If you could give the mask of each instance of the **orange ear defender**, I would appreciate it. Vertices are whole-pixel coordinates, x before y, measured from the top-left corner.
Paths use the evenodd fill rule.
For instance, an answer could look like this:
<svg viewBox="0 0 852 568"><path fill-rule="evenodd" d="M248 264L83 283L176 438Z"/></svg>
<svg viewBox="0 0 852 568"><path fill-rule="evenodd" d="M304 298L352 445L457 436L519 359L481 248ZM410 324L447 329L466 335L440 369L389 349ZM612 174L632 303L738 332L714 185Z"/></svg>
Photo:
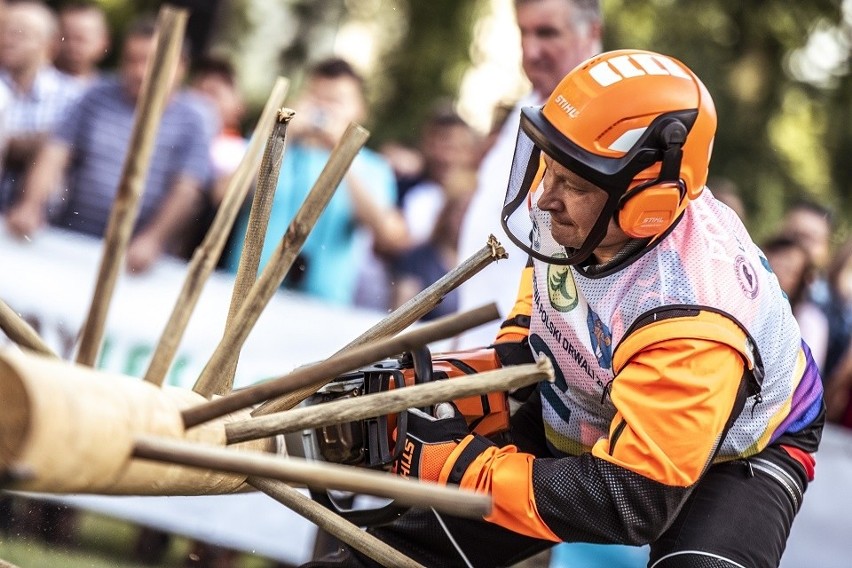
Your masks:
<svg viewBox="0 0 852 568"><path fill-rule="evenodd" d="M682 147L686 140L688 130L684 124L676 119L669 119L660 126L658 138L664 149L659 174L653 181L643 183L627 191L621 198L616 220L623 231L633 238L646 238L662 235L675 220L678 214L682 209L681 205L686 193L680 177L680 172L683 152Z"/></svg>
<svg viewBox="0 0 852 568"><path fill-rule="evenodd" d="M677 182L654 183L645 187L641 186L629 191L624 197L620 209L617 214L617 221L619 226L625 233L634 238L646 238L660 235L674 222L684 194L681 184Z"/></svg>

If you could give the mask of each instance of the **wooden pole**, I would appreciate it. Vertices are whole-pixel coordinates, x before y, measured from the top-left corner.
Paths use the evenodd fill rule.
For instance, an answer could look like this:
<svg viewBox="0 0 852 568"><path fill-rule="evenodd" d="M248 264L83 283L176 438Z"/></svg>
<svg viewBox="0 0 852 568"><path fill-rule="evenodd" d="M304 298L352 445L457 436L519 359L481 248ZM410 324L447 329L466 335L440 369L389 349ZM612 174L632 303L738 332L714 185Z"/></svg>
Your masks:
<svg viewBox="0 0 852 568"><path fill-rule="evenodd" d="M228 372L228 365L233 353L240 350L262 311L277 291L308 235L370 133L353 122L347 129L342 138L332 151L328 161L302 205L296 214L264 269L246 297L198 379L198 383L219 382L219 376Z"/></svg>
<svg viewBox="0 0 852 568"><path fill-rule="evenodd" d="M0 329L15 343L20 346L41 354L56 357L57 356L32 327L25 321L4 301L0 298Z"/></svg>
<svg viewBox="0 0 852 568"><path fill-rule="evenodd" d="M266 146L248 220L247 230L234 284L225 329L229 329L234 321L244 298L248 295L256 279L261 257L285 148L287 127L294 113L291 109L279 111L276 124ZM217 373L207 373L194 384L193 390L208 398L215 394L224 395L232 390L239 353L238 349L231 353L229 359L225 362L226 368Z"/></svg>
<svg viewBox="0 0 852 568"><path fill-rule="evenodd" d="M433 309L444 296L487 266L492 262L509 257L502 246L492 234L483 248L431 285L409 300L384 319L342 348L338 353L373 341L391 336L408 327ZM291 409L316 392L322 385L309 385L303 388L278 398L266 402L252 412L252 416L260 416Z"/></svg>
<svg viewBox="0 0 852 568"><path fill-rule="evenodd" d="M184 426L188 428L279 395L310 385L317 385L315 389L341 374L382 359L420 347L429 343L450 337L476 326L498 318L497 307L493 303L476 309L438 319L409 332L349 350L318 363L298 368L289 374L249 387L182 412Z"/></svg>
<svg viewBox="0 0 852 568"><path fill-rule="evenodd" d="M490 512L491 505L490 496L461 490L453 487L401 478L393 474L322 462L311 462L300 458L276 456L259 452L239 451L153 436L141 436L136 439L133 451L134 458L150 460L243 475L276 479L322 489L335 489L390 498L401 504L416 507L430 507L449 514L471 518L480 518Z"/></svg>
<svg viewBox="0 0 852 568"><path fill-rule="evenodd" d="M248 192L266 140L272 130L278 110L285 98L289 82L280 76L276 81L256 126L246 151L237 169L231 177L223 200L217 211L212 223L202 242L193 254L183 286L155 350L144 378L150 382L162 385L197 302L210 275L214 270L224 248L233 225Z"/></svg>
<svg viewBox="0 0 852 568"><path fill-rule="evenodd" d="M375 340L393 335L403 330L431 311L441 300L447 294L492 263L498 260L508 258L506 251L493 235L490 235L485 246L469 258L454 268L434 283L403 304L380 322L359 336L344 347L340 351L356 347Z"/></svg>
<svg viewBox="0 0 852 568"><path fill-rule="evenodd" d="M177 67L188 13L185 9L176 9L166 5L161 8L158 19L154 53L148 62L145 79L141 89L129 145L111 214L106 230L103 254L90 308L83 328L80 345L76 360L80 364L94 366L103 336L109 307L136 219L157 131Z"/></svg>
<svg viewBox="0 0 852 568"><path fill-rule="evenodd" d="M294 409L247 420L231 422L225 425L227 443L233 443L264 438L279 434L360 420L467 397L520 388L546 380L552 382L554 378L552 363L543 356L534 364L518 365L449 380L441 380L378 393L335 401L308 407Z"/></svg>
<svg viewBox="0 0 852 568"><path fill-rule="evenodd" d="M350 546L358 550L383 566L393 568L423 568L421 565L367 532L305 496L297 490L281 482L257 477L248 477L248 483L268 495Z"/></svg>

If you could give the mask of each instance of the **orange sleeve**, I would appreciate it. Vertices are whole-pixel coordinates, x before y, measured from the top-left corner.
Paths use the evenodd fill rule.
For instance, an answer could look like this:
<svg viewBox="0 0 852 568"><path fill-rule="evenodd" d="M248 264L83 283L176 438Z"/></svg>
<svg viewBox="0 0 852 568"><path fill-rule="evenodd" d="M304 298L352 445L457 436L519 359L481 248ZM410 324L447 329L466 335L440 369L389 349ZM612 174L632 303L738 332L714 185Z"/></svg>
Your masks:
<svg viewBox="0 0 852 568"><path fill-rule="evenodd" d="M515 304L498 332L495 343L514 342L520 342L529 335L529 320L532 314L533 294L533 267L529 262L522 272ZM522 322L527 322L524 326Z"/></svg>
<svg viewBox="0 0 852 568"><path fill-rule="evenodd" d="M511 446L487 448L470 463L460 481L461 487L492 495L493 511L484 519L521 534L552 541L582 538L598 541L643 544L669 525L693 487L710 464L745 394L743 377L750 362L745 334L731 320L706 311L696 318L678 318L657 322L640 329L620 345L613 361L616 373L610 394L617 411L607 437L598 440L590 453L555 459L538 459ZM453 462L464 449L463 443L448 460Z"/></svg>
<svg viewBox="0 0 852 568"><path fill-rule="evenodd" d="M740 379L745 373L745 335L734 323L720 315L704 312L697 318L665 320L642 328L620 346L613 362L617 373L612 385L611 398L617 410L607 438L599 440L592 449L592 455L665 485L687 487L695 483L713 458L743 385Z"/></svg>
<svg viewBox="0 0 852 568"><path fill-rule="evenodd" d="M524 535L556 542L561 540L542 519L537 510L532 483L532 467L535 457L530 454L517 452L516 446L511 445L500 448L495 446L485 449L468 467L459 485L461 488L478 492L492 494L492 511L483 519ZM448 465L454 463L465 448L468 438L459 445L447 460ZM439 481L446 483L449 469L442 471Z"/></svg>

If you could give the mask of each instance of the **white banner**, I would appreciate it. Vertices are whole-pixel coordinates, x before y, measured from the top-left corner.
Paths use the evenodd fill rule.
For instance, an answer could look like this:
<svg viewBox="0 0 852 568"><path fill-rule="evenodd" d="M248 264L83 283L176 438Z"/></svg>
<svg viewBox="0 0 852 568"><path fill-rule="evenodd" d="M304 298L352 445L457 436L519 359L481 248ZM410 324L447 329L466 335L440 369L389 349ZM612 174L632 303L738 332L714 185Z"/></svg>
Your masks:
<svg viewBox="0 0 852 568"><path fill-rule="evenodd" d="M29 322L49 345L65 360L73 360L76 339L89 309L102 254L101 242L78 234L55 230L38 233L31 241L19 241L0 229L0 298ZM261 315L242 349L236 379L237 387L287 373L296 367L326 358L377 322L384 314L328 304L284 290L278 292ZM109 309L104 340L97 367L137 377L143 376L184 282L188 265L176 259L163 257L149 272L139 275L121 274ZM232 274L212 273L196 306L165 383L191 388L222 337L233 284ZM0 332L0 341L9 341Z"/></svg>

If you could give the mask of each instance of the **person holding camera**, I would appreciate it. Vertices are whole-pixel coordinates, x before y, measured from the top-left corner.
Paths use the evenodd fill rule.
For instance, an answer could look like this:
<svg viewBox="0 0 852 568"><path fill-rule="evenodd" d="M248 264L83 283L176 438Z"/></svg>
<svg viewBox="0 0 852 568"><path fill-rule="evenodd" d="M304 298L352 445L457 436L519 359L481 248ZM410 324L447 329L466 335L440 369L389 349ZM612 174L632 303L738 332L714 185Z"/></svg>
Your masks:
<svg viewBox="0 0 852 568"><path fill-rule="evenodd" d="M376 153L364 147L360 152L307 239L299 257L285 280L284 286L339 304L354 304L359 274L370 252L369 244L380 253L397 251L407 243L407 231L401 214L396 207L396 185L391 167ZM293 106L295 113L287 133L287 145L282 163L261 259L261 269L267 262L326 163L332 149L342 137L351 122L360 123L367 118L363 79L348 62L337 57L319 62L311 68L300 96ZM241 245L246 231L248 212L237 223L235 243ZM241 247L231 252L226 264L231 271L237 271Z"/></svg>

